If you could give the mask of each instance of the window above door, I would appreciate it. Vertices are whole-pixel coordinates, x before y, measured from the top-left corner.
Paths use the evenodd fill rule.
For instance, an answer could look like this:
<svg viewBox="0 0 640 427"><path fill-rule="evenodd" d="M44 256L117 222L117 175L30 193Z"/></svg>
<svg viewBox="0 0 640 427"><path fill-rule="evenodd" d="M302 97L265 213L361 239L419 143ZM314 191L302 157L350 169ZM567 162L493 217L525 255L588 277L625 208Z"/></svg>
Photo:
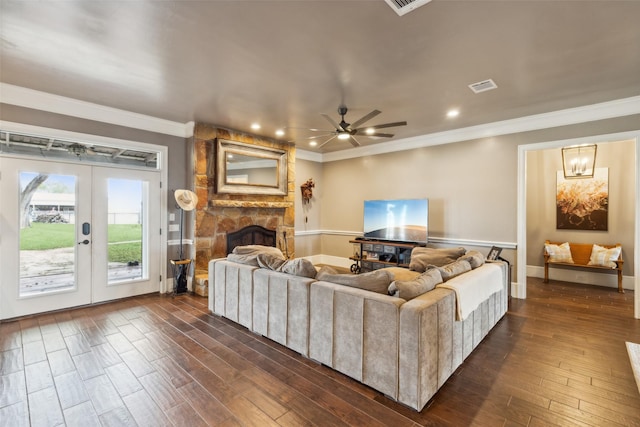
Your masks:
<svg viewBox="0 0 640 427"><path fill-rule="evenodd" d="M91 142L52 138L41 135L34 135L0 130L0 154L12 154L49 159L73 161L96 164L110 164L125 165L153 169L159 169L159 152L135 148L104 145Z"/></svg>

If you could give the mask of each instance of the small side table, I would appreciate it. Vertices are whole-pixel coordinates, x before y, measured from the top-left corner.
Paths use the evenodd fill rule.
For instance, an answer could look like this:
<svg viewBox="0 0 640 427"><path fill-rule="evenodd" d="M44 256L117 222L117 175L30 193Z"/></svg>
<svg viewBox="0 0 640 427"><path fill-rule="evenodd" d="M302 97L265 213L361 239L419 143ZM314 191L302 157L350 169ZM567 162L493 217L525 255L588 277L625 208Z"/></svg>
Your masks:
<svg viewBox="0 0 640 427"><path fill-rule="evenodd" d="M181 259L177 260L170 260L172 267L174 283L173 292L175 295L185 293L188 291L187 282L187 278L190 272L190 268L192 263L192 259Z"/></svg>

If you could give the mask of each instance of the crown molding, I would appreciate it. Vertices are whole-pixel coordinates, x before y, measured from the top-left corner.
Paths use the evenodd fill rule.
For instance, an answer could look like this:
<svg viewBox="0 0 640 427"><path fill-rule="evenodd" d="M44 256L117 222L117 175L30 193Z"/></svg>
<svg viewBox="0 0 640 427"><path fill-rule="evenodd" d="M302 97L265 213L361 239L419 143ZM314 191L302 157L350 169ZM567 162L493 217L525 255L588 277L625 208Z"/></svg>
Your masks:
<svg viewBox="0 0 640 427"><path fill-rule="evenodd" d="M194 122L181 123L123 110L43 92L5 83L0 83L0 102L7 104L85 119L163 134L185 138L193 137Z"/></svg>
<svg viewBox="0 0 640 427"><path fill-rule="evenodd" d="M295 156L296 160L307 160L320 163L323 162L323 154L300 149L296 149Z"/></svg>
<svg viewBox="0 0 640 427"><path fill-rule="evenodd" d="M328 162L408 150L436 145L440 145L470 140L551 128L613 118L631 115L640 114L640 96L626 98L595 104L512 119L473 126L397 140L382 143L323 154L320 162Z"/></svg>
<svg viewBox="0 0 640 427"><path fill-rule="evenodd" d="M300 149L296 149L296 158L321 163L400 151L477 139L570 125L636 114L640 114L640 95L606 102L506 120L413 137L323 154ZM181 123L74 99L0 82L0 102L8 104L137 129L185 138L193 137L195 122Z"/></svg>

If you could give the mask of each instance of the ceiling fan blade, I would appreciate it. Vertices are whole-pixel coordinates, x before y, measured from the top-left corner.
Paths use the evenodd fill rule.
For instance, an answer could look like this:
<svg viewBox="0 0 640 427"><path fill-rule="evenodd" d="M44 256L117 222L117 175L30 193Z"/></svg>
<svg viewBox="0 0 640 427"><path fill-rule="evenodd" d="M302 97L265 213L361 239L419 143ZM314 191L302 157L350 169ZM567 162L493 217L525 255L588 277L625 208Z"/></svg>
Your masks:
<svg viewBox="0 0 640 427"><path fill-rule="evenodd" d="M325 145L332 140L338 136L336 135L333 136L321 144L317 147L318 149L323 147Z"/></svg>
<svg viewBox="0 0 640 427"><path fill-rule="evenodd" d="M374 133L372 134L366 134L366 136L373 137L380 137L391 138L395 135L394 134L380 133Z"/></svg>
<svg viewBox="0 0 640 427"><path fill-rule="evenodd" d="M349 142L355 147L359 147L360 145L360 144L357 140L352 134L349 139Z"/></svg>
<svg viewBox="0 0 640 427"><path fill-rule="evenodd" d="M325 114L322 114L322 115L336 130L344 130L342 131L346 130L344 129L329 116Z"/></svg>
<svg viewBox="0 0 640 427"><path fill-rule="evenodd" d="M403 126L407 125L407 121L402 121L400 122L396 122L383 124L366 127L366 129L378 129L393 127L399 126ZM358 129L360 132L360 130L364 131L365 129Z"/></svg>
<svg viewBox="0 0 640 427"><path fill-rule="evenodd" d="M378 110L374 110L369 113L358 120L351 124L352 129L356 128L360 125L371 119L381 113L382 112Z"/></svg>
<svg viewBox="0 0 640 427"><path fill-rule="evenodd" d="M330 136L335 134L335 132L331 132L322 135L318 135L310 137L305 138L309 140L320 138L327 136Z"/></svg>
<svg viewBox="0 0 640 427"><path fill-rule="evenodd" d="M309 131L314 132L332 132L332 130L324 129L311 128L299 127L286 127L283 129L292 129Z"/></svg>

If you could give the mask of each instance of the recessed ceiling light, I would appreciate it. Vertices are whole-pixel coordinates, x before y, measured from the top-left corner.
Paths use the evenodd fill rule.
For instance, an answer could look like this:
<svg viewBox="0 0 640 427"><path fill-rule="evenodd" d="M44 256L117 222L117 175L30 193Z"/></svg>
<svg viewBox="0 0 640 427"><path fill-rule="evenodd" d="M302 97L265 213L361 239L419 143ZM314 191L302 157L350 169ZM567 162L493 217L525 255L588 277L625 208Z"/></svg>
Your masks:
<svg viewBox="0 0 640 427"><path fill-rule="evenodd" d="M317 141L313 140L309 142L310 147L311 146L315 146L317 145Z"/></svg>
<svg viewBox="0 0 640 427"><path fill-rule="evenodd" d="M255 130L259 130L261 128L260 124L256 123L252 123L254 124L251 124L251 129Z"/></svg>
<svg viewBox="0 0 640 427"><path fill-rule="evenodd" d="M447 117L452 118L457 117L459 114L460 113L459 110L456 109L452 109L447 112Z"/></svg>
<svg viewBox="0 0 640 427"><path fill-rule="evenodd" d="M375 129L373 128L367 128L365 132L367 133L365 134L371 135L375 133Z"/></svg>
<svg viewBox="0 0 640 427"><path fill-rule="evenodd" d="M281 137L279 136L284 136L285 132L283 131L285 130L279 129L275 131L275 135Z"/></svg>

